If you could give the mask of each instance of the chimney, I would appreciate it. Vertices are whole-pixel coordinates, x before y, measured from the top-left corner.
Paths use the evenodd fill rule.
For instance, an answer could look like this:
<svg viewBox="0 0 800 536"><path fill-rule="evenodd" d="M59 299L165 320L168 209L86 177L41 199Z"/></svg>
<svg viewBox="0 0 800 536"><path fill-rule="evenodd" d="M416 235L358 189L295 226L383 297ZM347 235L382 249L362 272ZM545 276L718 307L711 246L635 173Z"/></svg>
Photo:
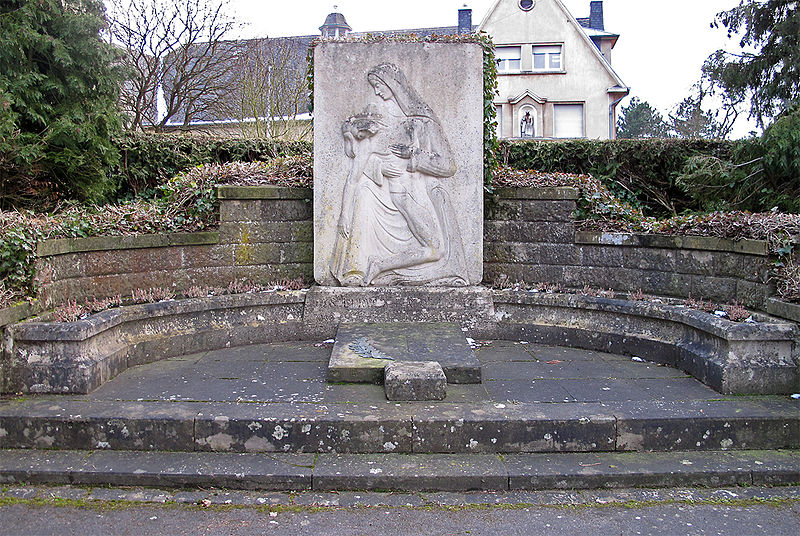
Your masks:
<svg viewBox="0 0 800 536"><path fill-rule="evenodd" d="M461 35L468 34L472 33L472 10L466 6L466 3L463 8L458 10L458 34Z"/></svg>
<svg viewBox="0 0 800 536"><path fill-rule="evenodd" d="M604 30L604 23L603 4L602 0L597 1L590 1L590 22L589 27L595 29L600 30Z"/></svg>

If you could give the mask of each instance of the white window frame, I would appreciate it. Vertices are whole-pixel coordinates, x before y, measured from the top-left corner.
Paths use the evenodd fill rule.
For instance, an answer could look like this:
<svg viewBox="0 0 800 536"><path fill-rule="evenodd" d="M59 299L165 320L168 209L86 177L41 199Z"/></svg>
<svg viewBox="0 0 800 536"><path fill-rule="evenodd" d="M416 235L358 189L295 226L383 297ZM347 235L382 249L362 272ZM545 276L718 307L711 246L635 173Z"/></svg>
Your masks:
<svg viewBox="0 0 800 536"><path fill-rule="evenodd" d="M534 44L532 47L532 68L534 72L564 72L563 44ZM544 63L540 68L536 66L537 55L541 57Z"/></svg>
<svg viewBox="0 0 800 536"><path fill-rule="evenodd" d="M521 71L522 46L497 46L495 49L495 56L497 63L498 74L509 73L517 73Z"/></svg>

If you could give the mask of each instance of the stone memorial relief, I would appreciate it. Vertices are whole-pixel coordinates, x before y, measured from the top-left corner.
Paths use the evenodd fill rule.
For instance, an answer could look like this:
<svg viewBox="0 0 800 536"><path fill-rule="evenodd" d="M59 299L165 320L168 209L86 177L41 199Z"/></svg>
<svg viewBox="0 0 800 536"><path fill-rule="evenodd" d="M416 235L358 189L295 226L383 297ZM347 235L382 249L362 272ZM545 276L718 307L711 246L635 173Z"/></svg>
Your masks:
<svg viewBox="0 0 800 536"><path fill-rule="evenodd" d="M466 286L468 282L461 238L449 194L440 179L454 176L457 166L451 147L436 115L409 83L402 70L392 63L383 63L370 69L364 82L369 84L381 101L378 105L369 104L364 111L348 118L342 125L344 152L350 160L350 168L344 183L336 240L330 266L332 275L343 286L358 286L404 284L437 284L445 286Z"/></svg>
<svg viewBox="0 0 800 536"><path fill-rule="evenodd" d="M414 59L414 53L424 49L416 43L401 50L402 45L319 44L315 64L315 277L321 285L353 287L415 285L458 287L481 283L482 267L482 122L473 120L477 115L462 108L472 100L481 113L481 82L480 64L466 85L469 96L458 95L465 90L457 84L446 84L448 70L454 74L463 53L446 50L439 60L453 60L438 77L428 58ZM338 65L349 86L341 89L319 71L327 64ZM481 57L471 49L465 55ZM440 117L448 118L448 124L442 124Z"/></svg>

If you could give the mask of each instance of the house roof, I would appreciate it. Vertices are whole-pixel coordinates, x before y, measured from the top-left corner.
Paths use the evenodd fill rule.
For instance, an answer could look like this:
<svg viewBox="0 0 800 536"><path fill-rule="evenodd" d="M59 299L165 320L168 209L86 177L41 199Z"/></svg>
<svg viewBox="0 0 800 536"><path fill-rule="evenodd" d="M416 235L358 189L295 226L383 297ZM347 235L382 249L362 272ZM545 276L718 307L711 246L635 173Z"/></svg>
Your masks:
<svg viewBox="0 0 800 536"><path fill-rule="evenodd" d="M616 86L608 92L627 92L628 88L601 54L593 42L596 39L611 38L616 42L617 34L591 28L583 27L569 12L560 0L554 0L557 5L568 15L568 19L579 32L598 58L614 78ZM293 50L296 60L291 62L291 67L304 75L306 53L313 40L321 36L318 35L255 39L247 40L248 46L267 47L273 46L278 43ZM365 32L349 32L350 36L383 35L407 35L414 34L421 37L428 37L434 35L453 35L458 34L458 25L436 27ZM350 29L343 14L334 12L328 15L322 28L327 27L337 27ZM219 122L221 118L212 112L195 114L194 122ZM496 0L479 25L472 25L472 31L478 31L483 28L490 17L502 0ZM539 102L542 98L534 94L524 93L516 97L517 101L528 96ZM171 123L181 123L183 119L179 114ZM301 109L306 110L308 105L302 105Z"/></svg>
<svg viewBox="0 0 800 536"><path fill-rule="evenodd" d="M362 32L353 32L348 35L355 36L378 35L384 35L388 36L393 35L409 35L413 34L422 37L428 37L434 35L454 35L458 34L458 26L442 26L440 27L421 28L411 29L387 30L382 31ZM473 25L472 30L478 29L476 25Z"/></svg>

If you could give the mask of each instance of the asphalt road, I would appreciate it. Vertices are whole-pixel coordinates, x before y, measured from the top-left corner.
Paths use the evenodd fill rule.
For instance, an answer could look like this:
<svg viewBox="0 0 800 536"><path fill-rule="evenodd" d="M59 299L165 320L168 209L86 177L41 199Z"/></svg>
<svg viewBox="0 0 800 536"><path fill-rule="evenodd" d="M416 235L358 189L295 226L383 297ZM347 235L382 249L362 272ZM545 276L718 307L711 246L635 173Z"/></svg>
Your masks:
<svg viewBox="0 0 800 536"><path fill-rule="evenodd" d="M148 536L155 535L250 535L254 534L336 536L427 536L484 535L491 536L542 535L730 535L743 536L764 534L797 536L800 532L800 501L786 501L763 504L666 504L621 506L595 505L524 506L479 508L461 507L408 508L404 507L343 507L271 512L263 508L205 508L183 505L130 505L116 506L112 503L70 506L24 503L8 504L0 507L0 535L82 535Z"/></svg>

